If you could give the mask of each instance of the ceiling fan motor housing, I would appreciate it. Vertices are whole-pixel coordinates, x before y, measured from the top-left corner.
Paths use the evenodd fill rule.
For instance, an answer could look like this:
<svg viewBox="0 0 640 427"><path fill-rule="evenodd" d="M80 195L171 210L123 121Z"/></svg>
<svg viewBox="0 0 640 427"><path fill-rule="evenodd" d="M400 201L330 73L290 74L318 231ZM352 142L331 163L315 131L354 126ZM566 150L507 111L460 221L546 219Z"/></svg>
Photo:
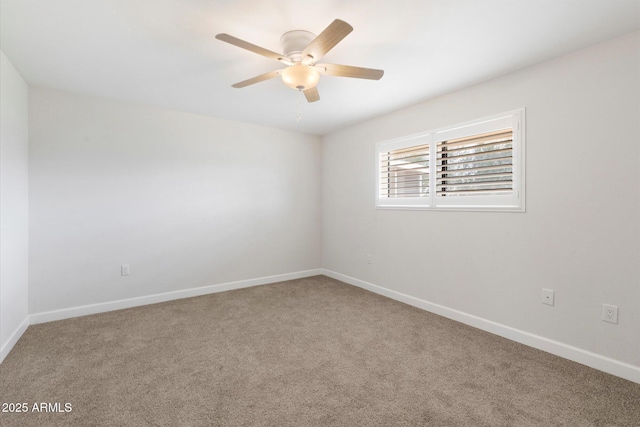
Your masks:
<svg viewBox="0 0 640 427"><path fill-rule="evenodd" d="M280 45L285 56L290 60L295 63L302 61L302 52L316 37L316 35L308 31L302 30L293 30L283 34L280 39Z"/></svg>

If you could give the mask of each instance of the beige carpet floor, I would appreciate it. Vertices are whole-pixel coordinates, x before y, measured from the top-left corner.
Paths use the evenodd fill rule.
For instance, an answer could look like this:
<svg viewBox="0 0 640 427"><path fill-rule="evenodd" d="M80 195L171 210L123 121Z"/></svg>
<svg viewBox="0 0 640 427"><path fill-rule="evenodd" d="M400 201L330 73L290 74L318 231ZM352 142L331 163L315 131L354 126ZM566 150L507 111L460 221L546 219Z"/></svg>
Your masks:
<svg viewBox="0 0 640 427"><path fill-rule="evenodd" d="M0 366L0 402L28 403L28 413L0 413L1 426L554 426L640 426L640 385L574 363L322 276L308 278L31 326ZM72 406L70 412L31 412L33 404L43 402L63 411L67 402Z"/></svg>

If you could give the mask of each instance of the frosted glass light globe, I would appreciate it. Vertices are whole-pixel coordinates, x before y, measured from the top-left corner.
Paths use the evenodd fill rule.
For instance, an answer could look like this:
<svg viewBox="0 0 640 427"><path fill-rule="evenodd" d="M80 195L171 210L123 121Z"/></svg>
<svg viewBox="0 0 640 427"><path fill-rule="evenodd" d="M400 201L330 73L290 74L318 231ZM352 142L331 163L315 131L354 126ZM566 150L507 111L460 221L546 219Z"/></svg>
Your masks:
<svg viewBox="0 0 640 427"><path fill-rule="evenodd" d="M316 70L306 65L298 63L284 69L281 74L283 82L288 86L294 89L301 90L305 90L313 88L317 85L320 75Z"/></svg>

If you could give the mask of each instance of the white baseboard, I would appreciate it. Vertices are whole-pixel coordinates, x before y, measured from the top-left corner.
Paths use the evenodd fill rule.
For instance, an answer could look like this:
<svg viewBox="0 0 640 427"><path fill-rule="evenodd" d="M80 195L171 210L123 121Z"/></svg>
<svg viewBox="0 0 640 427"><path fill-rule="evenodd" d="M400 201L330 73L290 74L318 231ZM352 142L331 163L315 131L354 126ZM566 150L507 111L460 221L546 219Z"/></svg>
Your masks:
<svg viewBox="0 0 640 427"><path fill-rule="evenodd" d="M36 324L111 311L145 305L192 297L238 289L313 276L324 274L322 269L309 270L238 281L202 287L126 299L68 308L59 310L30 314L30 320L31 324Z"/></svg>
<svg viewBox="0 0 640 427"><path fill-rule="evenodd" d="M531 347L544 351L593 368L628 380L640 384L640 367L629 364L540 336L523 331L485 319L392 290L339 273L322 268L324 275L410 305L474 327Z"/></svg>
<svg viewBox="0 0 640 427"><path fill-rule="evenodd" d="M1 346L0 353L0 364L2 362L27 329L30 324L30 317L26 317L23 321L9 338L5 344Z"/></svg>

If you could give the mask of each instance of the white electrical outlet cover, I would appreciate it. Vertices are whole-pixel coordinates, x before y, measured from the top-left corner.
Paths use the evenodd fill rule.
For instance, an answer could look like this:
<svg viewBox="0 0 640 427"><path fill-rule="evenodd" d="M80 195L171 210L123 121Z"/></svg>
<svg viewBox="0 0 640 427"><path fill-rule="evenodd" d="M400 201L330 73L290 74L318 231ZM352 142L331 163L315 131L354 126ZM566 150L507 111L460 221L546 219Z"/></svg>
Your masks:
<svg viewBox="0 0 640 427"><path fill-rule="evenodd" d="M613 305L603 304L602 320L610 323L617 324L618 322L618 307Z"/></svg>

